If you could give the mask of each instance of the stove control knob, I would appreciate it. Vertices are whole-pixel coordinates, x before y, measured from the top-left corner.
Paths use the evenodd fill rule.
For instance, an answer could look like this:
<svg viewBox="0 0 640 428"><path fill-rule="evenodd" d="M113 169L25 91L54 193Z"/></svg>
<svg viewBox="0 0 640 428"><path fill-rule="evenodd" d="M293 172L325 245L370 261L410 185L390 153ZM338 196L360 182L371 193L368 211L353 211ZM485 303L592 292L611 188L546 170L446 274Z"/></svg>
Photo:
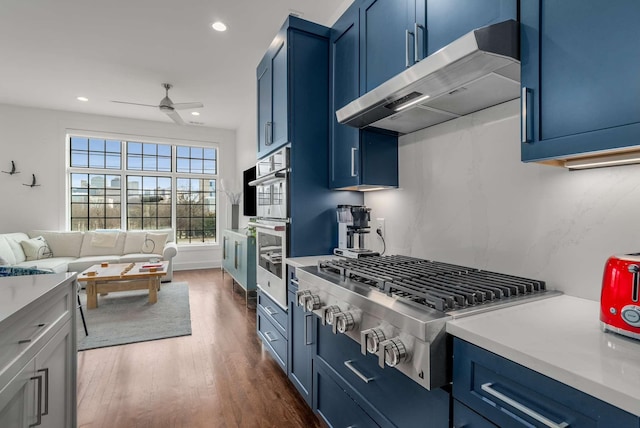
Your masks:
<svg viewBox="0 0 640 428"><path fill-rule="evenodd" d="M354 329L356 325L356 320L354 314L350 312L341 312L334 315L333 332L334 334L338 333L344 333Z"/></svg>
<svg viewBox="0 0 640 428"><path fill-rule="evenodd" d="M310 294L306 299L306 306L305 304L306 311L311 312L320 308L321 306L320 296L314 294Z"/></svg>
<svg viewBox="0 0 640 428"><path fill-rule="evenodd" d="M407 360L409 356L407 349L398 336L380 343L380 348L378 352L379 362L380 367L384 368L385 362L389 367L393 367Z"/></svg>
<svg viewBox="0 0 640 428"><path fill-rule="evenodd" d="M336 314L341 312L341 309L336 305L330 305L332 306L328 306L323 309L323 315L322 320L323 324L333 325L335 318Z"/></svg>
<svg viewBox="0 0 640 428"><path fill-rule="evenodd" d="M310 290L301 290L296 293L297 302L297 306L300 306L304 309L306 305L306 301L308 297L308 296L312 295Z"/></svg>
<svg viewBox="0 0 640 428"><path fill-rule="evenodd" d="M378 351L380 343L386 339L385 333L381 329L377 328L372 328L361 332L361 354L366 355L368 351L369 353L376 354Z"/></svg>

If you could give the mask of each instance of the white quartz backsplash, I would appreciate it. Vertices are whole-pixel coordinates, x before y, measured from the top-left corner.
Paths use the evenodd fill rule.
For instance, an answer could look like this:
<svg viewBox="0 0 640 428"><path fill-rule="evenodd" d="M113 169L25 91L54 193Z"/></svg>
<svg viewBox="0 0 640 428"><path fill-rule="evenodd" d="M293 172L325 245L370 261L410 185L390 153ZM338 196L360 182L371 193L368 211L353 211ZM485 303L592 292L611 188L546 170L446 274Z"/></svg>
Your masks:
<svg viewBox="0 0 640 428"><path fill-rule="evenodd" d="M519 142L519 102L515 100L474 114L401 137L399 151L400 189L365 193L365 204L372 209L372 219L383 217L386 223L387 254L401 254L454 263L545 280L549 287L577 297L599 300L602 272L607 257L613 254L640 251L640 165L574 171L543 165L521 163ZM368 238L368 247L381 251L382 243L373 232Z"/></svg>

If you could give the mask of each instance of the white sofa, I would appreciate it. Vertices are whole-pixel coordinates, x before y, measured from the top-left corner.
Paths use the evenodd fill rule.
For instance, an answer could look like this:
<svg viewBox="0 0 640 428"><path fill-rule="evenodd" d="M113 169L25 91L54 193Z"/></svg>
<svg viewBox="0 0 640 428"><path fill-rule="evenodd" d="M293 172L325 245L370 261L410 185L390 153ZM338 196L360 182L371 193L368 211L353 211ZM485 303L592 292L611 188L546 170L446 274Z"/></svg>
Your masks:
<svg viewBox="0 0 640 428"><path fill-rule="evenodd" d="M0 264L12 266L49 270L56 273L65 272L80 272L102 262L119 263L144 262L155 256L169 262L167 273L161 281L172 281L172 259L177 255L177 247L174 241L174 234L172 229L143 231L118 231L110 230L85 232L75 231L57 231L35 230L26 234L21 232L0 234Z"/></svg>

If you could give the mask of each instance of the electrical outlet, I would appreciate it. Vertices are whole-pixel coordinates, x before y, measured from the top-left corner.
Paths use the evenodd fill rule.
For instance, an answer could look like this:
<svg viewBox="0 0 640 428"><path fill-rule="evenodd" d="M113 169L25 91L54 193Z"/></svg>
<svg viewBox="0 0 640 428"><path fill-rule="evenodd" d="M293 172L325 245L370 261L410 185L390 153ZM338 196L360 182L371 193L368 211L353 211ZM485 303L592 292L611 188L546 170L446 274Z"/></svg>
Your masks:
<svg viewBox="0 0 640 428"><path fill-rule="evenodd" d="M380 230L382 238L384 239L385 235L385 219L383 218L376 218L374 225L374 230L373 230L377 235L377 231Z"/></svg>

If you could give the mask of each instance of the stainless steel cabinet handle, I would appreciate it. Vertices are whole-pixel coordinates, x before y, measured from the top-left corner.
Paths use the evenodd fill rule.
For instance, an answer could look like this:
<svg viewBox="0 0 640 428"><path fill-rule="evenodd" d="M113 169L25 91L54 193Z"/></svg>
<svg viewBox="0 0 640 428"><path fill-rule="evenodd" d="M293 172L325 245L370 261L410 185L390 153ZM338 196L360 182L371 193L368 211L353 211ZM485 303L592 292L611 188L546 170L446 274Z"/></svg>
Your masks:
<svg viewBox="0 0 640 428"><path fill-rule="evenodd" d="M273 130L273 122L269 121L265 123L265 144L266 146L270 146L273 142L273 134L272 136Z"/></svg>
<svg viewBox="0 0 640 428"><path fill-rule="evenodd" d="M530 135L529 122L529 114L533 112L529 112L529 95L532 90L526 87L522 87L521 102L521 143L529 143L531 140L529 136Z"/></svg>
<svg viewBox="0 0 640 428"><path fill-rule="evenodd" d="M272 310L274 309L270 306L265 306L265 311L271 316L273 316L277 314L279 312Z"/></svg>
<svg viewBox="0 0 640 428"><path fill-rule="evenodd" d="M49 399L49 370L48 368L44 368L37 371L38 372L43 372L44 374L44 381L45 385L44 387L45 393L44 406L44 410L42 413L43 416L48 415Z"/></svg>
<svg viewBox="0 0 640 428"><path fill-rule="evenodd" d="M420 24L416 22L415 24L414 22L414 59L415 63L419 62L424 57L421 57L419 49L419 42L420 38L419 35L419 30L422 29L423 39L424 41L424 33L425 27Z"/></svg>
<svg viewBox="0 0 640 428"><path fill-rule="evenodd" d="M359 148L354 147L352 148L351 149L351 177L357 177L357 175L355 172L355 154L358 149Z"/></svg>
<svg viewBox="0 0 640 428"><path fill-rule="evenodd" d="M366 383L368 383L374 380L374 378L369 378L367 377L355 368L352 364L353 360L348 360L344 362L344 365L363 381Z"/></svg>
<svg viewBox="0 0 640 428"><path fill-rule="evenodd" d="M238 269L239 265L238 256L238 248L241 242L235 241L234 254L234 265L235 269Z"/></svg>
<svg viewBox="0 0 640 428"><path fill-rule="evenodd" d="M26 339L22 339L18 340L18 344L24 344L32 342L33 338L39 333L39 330L37 330L31 337ZM46 326L48 324L44 323L39 323L37 326L38 329L42 329L41 328Z"/></svg>
<svg viewBox="0 0 640 428"><path fill-rule="evenodd" d="M43 378L42 380L42 375L36 375L38 376L31 377L30 380L37 380L37 419L35 423L29 425L29 428L41 425L42 421L42 384Z"/></svg>
<svg viewBox="0 0 640 428"><path fill-rule="evenodd" d="M522 404L492 388L493 383L486 383L481 385L481 389L494 397L513 407L544 425L550 428L565 428L570 425L566 422L556 423L552 421Z"/></svg>
<svg viewBox="0 0 640 428"><path fill-rule="evenodd" d="M290 281L290 283L298 287L299 287L299 284L297 279L291 278Z"/></svg>
<svg viewBox="0 0 640 428"><path fill-rule="evenodd" d="M413 33L407 29L405 33L405 50L406 68L410 67L412 65L410 62L410 42L409 40L410 36L414 36L414 40L416 38L415 37L414 33Z"/></svg>
<svg viewBox="0 0 640 428"><path fill-rule="evenodd" d="M274 337L273 338L272 333L267 331L268 332L264 332L264 336L266 337L269 342L273 342L277 340L278 339Z"/></svg>
<svg viewBox="0 0 640 428"><path fill-rule="evenodd" d="M310 314L305 314L304 333L305 346L306 345L310 345L314 342L308 340L308 329L309 331L308 324L308 320L314 315Z"/></svg>
<svg viewBox="0 0 640 428"><path fill-rule="evenodd" d="M223 236L223 259L226 260L227 258L226 247L227 239L229 239L225 236L224 238Z"/></svg>

